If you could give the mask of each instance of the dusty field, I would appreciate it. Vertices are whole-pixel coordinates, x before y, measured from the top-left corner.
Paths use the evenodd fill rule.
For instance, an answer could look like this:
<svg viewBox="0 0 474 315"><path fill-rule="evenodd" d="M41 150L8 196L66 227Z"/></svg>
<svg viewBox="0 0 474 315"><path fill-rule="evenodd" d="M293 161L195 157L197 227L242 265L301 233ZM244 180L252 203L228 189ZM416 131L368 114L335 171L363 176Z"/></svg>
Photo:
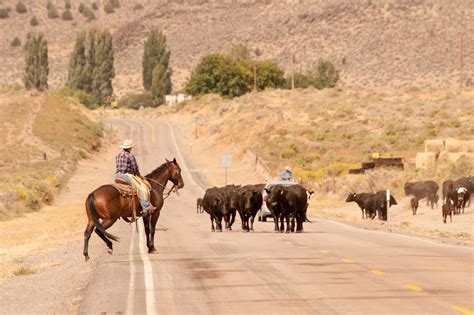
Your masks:
<svg viewBox="0 0 474 315"><path fill-rule="evenodd" d="M50 86L54 88L63 86L67 77L68 63L76 32L91 26L108 27L114 35L116 77L114 84L115 92L121 94L142 89L141 66L143 42L151 27L157 25L165 31L172 54L173 82L176 91L181 89L190 72L202 56L214 52L225 52L232 43L245 43L252 51L259 50L261 59L275 59L289 72L293 54L296 60L296 69L304 71L320 57L331 60L341 71L341 86L389 86L404 88L415 85L448 88L459 86L459 74L460 32L464 32L465 81L474 80L474 42L472 37L473 29L474 3L469 0L450 1L432 0L403 1L399 0L376 1L360 0L303 1L259 0L208 0L204 1L190 0L135 0L121 1L121 7L113 14L105 14L102 3L94 0L72 1L72 13L75 20L48 19L46 7L47 1L24 1L29 11L23 15L15 12L16 0L2 0L0 7L11 7L10 18L0 20L0 29L5 36L0 37L0 84L16 82L21 83L24 55L22 47L12 48L9 43L17 36L24 45L28 32L34 30L44 32L49 43L50 77ZM99 2L100 9L94 12L96 20L90 22L78 13L78 4L83 3L90 7L93 2ZM64 1L53 1L61 16L64 6ZM32 27L29 22L33 15L40 21L38 26ZM133 9L138 4L144 5L142 10Z"/></svg>

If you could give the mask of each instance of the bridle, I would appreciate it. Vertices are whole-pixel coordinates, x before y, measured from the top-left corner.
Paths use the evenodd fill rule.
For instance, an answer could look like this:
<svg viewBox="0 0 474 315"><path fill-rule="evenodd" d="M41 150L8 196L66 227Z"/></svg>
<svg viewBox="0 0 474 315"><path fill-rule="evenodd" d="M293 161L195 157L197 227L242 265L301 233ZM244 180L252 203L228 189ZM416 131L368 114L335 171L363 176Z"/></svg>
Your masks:
<svg viewBox="0 0 474 315"><path fill-rule="evenodd" d="M166 200L173 192L177 194L179 196L178 190L179 190L178 186L177 185L173 183L173 185L169 190L167 193L165 193L166 185L164 185L153 179L147 177L146 179L149 181L153 182L163 189L163 194L167 195L163 197L163 200ZM168 164L168 169L170 169L169 166Z"/></svg>

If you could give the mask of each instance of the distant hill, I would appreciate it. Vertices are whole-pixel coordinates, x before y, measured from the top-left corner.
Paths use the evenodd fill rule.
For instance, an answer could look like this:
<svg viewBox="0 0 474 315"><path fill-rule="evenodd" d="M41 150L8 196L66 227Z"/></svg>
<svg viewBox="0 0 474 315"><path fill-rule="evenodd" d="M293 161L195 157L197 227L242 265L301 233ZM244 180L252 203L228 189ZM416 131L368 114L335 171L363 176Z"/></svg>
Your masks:
<svg viewBox="0 0 474 315"><path fill-rule="evenodd" d="M173 79L175 90L180 90L191 70L203 55L217 51L224 51L233 43L244 43L254 51L258 49L261 54L258 58L276 60L289 72L293 53L296 60L295 68L304 70L320 57L332 60L341 71L341 86L389 86L393 87L428 86L439 88L450 88L459 86L460 32L464 31L464 79L474 81L474 1L468 0L449 1L437 0L390 0L382 1L360 0L330 0L324 1L284 0L137 0L121 1L121 6L112 14L104 13L102 1L98 1L99 9L94 11L97 20L90 22L77 11L81 2L89 7L94 1L72 1L73 21L47 18L46 0L23 0L29 12L20 14L15 11L16 0L1 0L0 7L11 7L10 18L0 20L0 85L13 82L21 82L24 60L22 47L12 48L9 43L16 37L25 43L27 33L34 29L45 32L50 44L50 86L55 87L63 85L67 77L68 61L76 34L80 30L91 25L98 25L110 28L114 36L116 51L116 78L114 82L115 91L119 94L141 89L141 70L142 44L150 28L155 25L161 27L167 35L172 53ZM64 11L64 0L51 1L58 8L59 16ZM35 15L40 25L34 27L30 25L30 20Z"/></svg>

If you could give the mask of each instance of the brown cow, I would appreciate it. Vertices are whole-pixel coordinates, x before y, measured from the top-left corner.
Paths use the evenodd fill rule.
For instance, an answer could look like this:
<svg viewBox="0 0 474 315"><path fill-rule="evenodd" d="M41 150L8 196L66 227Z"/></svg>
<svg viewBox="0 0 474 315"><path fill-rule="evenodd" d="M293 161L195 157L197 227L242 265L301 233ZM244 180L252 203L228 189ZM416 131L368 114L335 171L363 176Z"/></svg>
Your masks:
<svg viewBox="0 0 474 315"><path fill-rule="evenodd" d="M450 218L450 222L452 222L452 216L455 210L454 202L450 199L448 199L447 203L443 204L442 209L443 222L446 223L447 217L449 214Z"/></svg>

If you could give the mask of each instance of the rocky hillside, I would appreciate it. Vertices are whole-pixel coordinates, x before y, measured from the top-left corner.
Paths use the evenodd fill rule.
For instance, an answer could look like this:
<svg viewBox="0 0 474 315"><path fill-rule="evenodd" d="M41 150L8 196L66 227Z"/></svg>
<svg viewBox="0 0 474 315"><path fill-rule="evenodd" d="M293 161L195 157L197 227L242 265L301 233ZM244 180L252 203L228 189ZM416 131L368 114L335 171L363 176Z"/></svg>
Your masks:
<svg viewBox="0 0 474 315"><path fill-rule="evenodd" d="M11 7L10 18L0 19L0 84L21 82L24 53L22 47L12 48L9 43L17 36L24 43L28 32L34 29L45 32L50 44L50 86L55 87L63 85L67 76L68 59L71 52L76 33L85 27L96 25L108 27L114 34L116 53L116 78L114 83L116 92L121 94L141 88L141 66L142 44L151 27L156 25L162 28L167 35L172 53L173 79L175 90L179 90L193 67L203 55L217 51L224 51L233 43L244 43L254 51L258 49L261 59L275 59L287 70L291 70L291 56L295 55L296 63L295 68L304 70L321 56L333 61L341 71L341 86L381 86L404 87L415 85L450 88L459 86L460 32L464 32L464 78L474 80L474 11L474 2L469 0L448 1L434 0L390 0L382 1L360 0L333 0L323 1L289 0L135 0L121 1L121 7L111 14L104 13L102 1L95 1L99 8L94 11L96 19L90 22L77 11L81 2L90 7L94 0L72 1L73 21L47 18L46 0L22 0L29 11L21 15L15 11L16 0L0 0L0 8ZM61 16L64 9L64 0L52 0ZM34 16L38 17L39 25L35 27L30 25L30 19Z"/></svg>

